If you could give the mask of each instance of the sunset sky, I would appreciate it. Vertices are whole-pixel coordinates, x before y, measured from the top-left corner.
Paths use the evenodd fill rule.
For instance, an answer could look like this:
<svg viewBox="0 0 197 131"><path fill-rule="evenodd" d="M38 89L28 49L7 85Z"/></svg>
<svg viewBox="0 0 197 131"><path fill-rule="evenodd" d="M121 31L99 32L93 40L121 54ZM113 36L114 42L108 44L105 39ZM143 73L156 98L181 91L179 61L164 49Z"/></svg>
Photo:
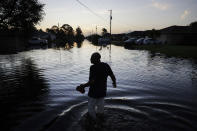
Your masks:
<svg viewBox="0 0 197 131"><path fill-rule="evenodd" d="M174 25L187 25L192 22L197 21L197 0L40 0L40 2L45 4L44 8L45 14L43 21L37 26L38 29L41 28L44 30L58 24L62 25L63 24L67 24L71 25L74 29L79 26L81 27L85 35L91 34L91 32L95 33L97 25L98 32L100 33L102 28L109 30L109 11L107 10L113 9L112 17L113 15L112 24L112 34L119 33L128 32L136 30L159 29L169 26ZM90 10L83 6L83 5L87 6Z"/></svg>

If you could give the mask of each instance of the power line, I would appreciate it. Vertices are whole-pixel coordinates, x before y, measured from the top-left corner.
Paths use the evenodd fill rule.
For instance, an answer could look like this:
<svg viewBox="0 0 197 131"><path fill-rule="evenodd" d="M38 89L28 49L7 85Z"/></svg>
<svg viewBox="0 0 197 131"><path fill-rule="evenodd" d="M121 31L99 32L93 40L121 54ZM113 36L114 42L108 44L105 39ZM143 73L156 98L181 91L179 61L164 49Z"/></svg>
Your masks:
<svg viewBox="0 0 197 131"><path fill-rule="evenodd" d="M99 15L91 9L86 5L81 2L80 0L76 0L78 3L84 7L93 14L106 22L108 20L104 18ZM115 23L121 25L119 26L123 26L127 28L131 26L135 28L135 27L139 27L138 26L125 24L124 22L124 24L116 19L114 22ZM110 14L110 19L111 21L112 17ZM110 11L110 10L109 9L109 11ZM111 30L111 29L110 28L110 30Z"/></svg>
<svg viewBox="0 0 197 131"><path fill-rule="evenodd" d="M91 9L80 1L78 0L76 0L78 3L84 7L93 14L101 19L107 21L105 19L96 13Z"/></svg>

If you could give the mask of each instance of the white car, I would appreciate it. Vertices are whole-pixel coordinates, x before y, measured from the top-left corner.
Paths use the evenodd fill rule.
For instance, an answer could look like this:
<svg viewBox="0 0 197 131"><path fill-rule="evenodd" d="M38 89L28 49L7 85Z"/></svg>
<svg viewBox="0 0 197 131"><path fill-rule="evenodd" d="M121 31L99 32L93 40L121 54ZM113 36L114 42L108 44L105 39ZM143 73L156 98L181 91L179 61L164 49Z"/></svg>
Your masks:
<svg viewBox="0 0 197 131"><path fill-rule="evenodd" d="M157 44L155 45L159 44L158 45L163 43L159 40L155 40L151 38L145 38L143 42L144 45L151 44Z"/></svg>
<svg viewBox="0 0 197 131"><path fill-rule="evenodd" d="M28 44L35 45L44 45L48 44L48 41L45 39L41 39L37 37L34 37L28 41L30 43Z"/></svg>
<svg viewBox="0 0 197 131"><path fill-rule="evenodd" d="M131 43L131 44L135 43L136 39L137 38L130 38L127 40L123 42L127 44Z"/></svg>
<svg viewBox="0 0 197 131"><path fill-rule="evenodd" d="M144 45L153 44L154 44L154 40L151 38L145 38L143 42Z"/></svg>
<svg viewBox="0 0 197 131"><path fill-rule="evenodd" d="M139 45L142 45L144 40L144 38L140 38L138 39L137 39L135 43Z"/></svg>

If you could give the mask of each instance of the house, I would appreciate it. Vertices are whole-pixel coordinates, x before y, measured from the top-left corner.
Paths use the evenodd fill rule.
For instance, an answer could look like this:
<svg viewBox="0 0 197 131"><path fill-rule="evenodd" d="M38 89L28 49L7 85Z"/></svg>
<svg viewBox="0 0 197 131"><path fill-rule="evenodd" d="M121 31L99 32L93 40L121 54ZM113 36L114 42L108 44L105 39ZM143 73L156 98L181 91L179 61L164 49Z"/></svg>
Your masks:
<svg viewBox="0 0 197 131"><path fill-rule="evenodd" d="M197 37L196 33L192 32L191 31L190 26L172 26L159 30L160 31L160 35L155 39L162 41L162 43L173 44L177 45L190 44L195 44L196 41L197 43L196 35Z"/></svg>
<svg viewBox="0 0 197 131"><path fill-rule="evenodd" d="M128 36L131 37L137 37L135 38L140 37L145 37L146 35L146 31L135 31L128 33Z"/></svg>
<svg viewBox="0 0 197 131"><path fill-rule="evenodd" d="M125 34L123 33L121 34L112 34L112 40L115 41L122 41L125 36Z"/></svg>

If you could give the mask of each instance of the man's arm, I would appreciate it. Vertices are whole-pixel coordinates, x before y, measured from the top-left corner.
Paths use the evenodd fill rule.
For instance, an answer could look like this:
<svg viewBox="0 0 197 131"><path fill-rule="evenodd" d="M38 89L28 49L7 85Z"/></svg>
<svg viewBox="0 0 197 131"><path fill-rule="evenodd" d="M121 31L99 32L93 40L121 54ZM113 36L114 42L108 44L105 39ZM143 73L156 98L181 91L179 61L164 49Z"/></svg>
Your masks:
<svg viewBox="0 0 197 131"><path fill-rule="evenodd" d="M89 86L93 84L94 82L94 80L89 80L88 82L80 85L81 88L84 88Z"/></svg>
<svg viewBox="0 0 197 131"><path fill-rule="evenodd" d="M76 90L82 93L85 93L85 87L87 87L94 83L94 81L93 80L89 80L87 83L83 84L82 84L79 86L77 86Z"/></svg>
<svg viewBox="0 0 197 131"><path fill-rule="evenodd" d="M114 88L116 88L116 79L114 74L112 73L110 76L113 82L114 83L112 83Z"/></svg>
<svg viewBox="0 0 197 131"><path fill-rule="evenodd" d="M111 78L111 80L114 82L112 83L114 88L116 88L116 79L114 74L110 66L107 64L107 68L108 74Z"/></svg>

